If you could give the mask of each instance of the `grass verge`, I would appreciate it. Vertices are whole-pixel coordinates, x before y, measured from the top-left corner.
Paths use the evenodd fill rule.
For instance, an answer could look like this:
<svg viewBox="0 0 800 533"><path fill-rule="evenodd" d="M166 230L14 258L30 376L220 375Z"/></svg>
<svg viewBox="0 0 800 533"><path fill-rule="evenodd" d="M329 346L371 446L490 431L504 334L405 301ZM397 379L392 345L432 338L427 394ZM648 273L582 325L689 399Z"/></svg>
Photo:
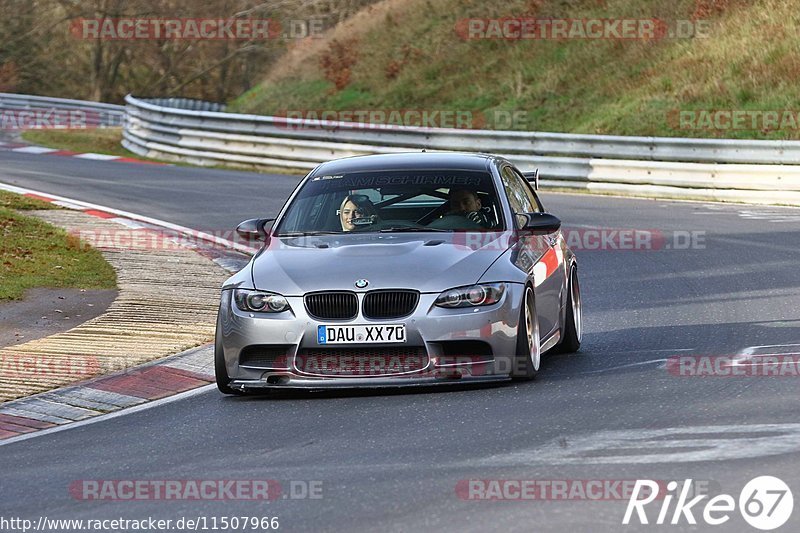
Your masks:
<svg viewBox="0 0 800 533"><path fill-rule="evenodd" d="M198 167L195 165L179 161L163 160L143 157L129 151L121 146L122 130L117 128L87 130L79 129L51 130L30 130L22 133L23 140L40 146L79 153L84 153L88 152L134 158L140 160L167 163L178 166ZM271 174L291 175L302 176L308 173L308 169L301 169L278 167L263 167L245 164L220 164L216 165L199 167L223 170L239 170Z"/></svg>
<svg viewBox="0 0 800 533"><path fill-rule="evenodd" d="M62 230L33 217L23 215L19 211L54 208L50 204L0 190L0 302L20 299L28 288L41 288L116 289L116 273L98 251L81 244L79 239Z"/></svg>
<svg viewBox="0 0 800 533"><path fill-rule="evenodd" d="M121 146L122 132L121 128L108 128L103 129L28 130L22 133L23 140L40 146L80 153L92 152L118 156L140 158Z"/></svg>

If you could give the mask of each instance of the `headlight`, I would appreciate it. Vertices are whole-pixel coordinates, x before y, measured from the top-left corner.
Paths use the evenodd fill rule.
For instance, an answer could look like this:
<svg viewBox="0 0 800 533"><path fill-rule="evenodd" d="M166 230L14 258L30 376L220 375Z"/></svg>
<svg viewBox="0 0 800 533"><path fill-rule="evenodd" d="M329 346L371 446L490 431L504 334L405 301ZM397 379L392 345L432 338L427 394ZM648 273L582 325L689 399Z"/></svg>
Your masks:
<svg viewBox="0 0 800 533"><path fill-rule="evenodd" d="M277 313L289 310L289 305L287 300L279 294L245 289L234 289L234 301L239 309L246 312L256 312Z"/></svg>
<svg viewBox="0 0 800 533"><path fill-rule="evenodd" d="M492 284L483 284L451 289L442 293L435 301L436 306L447 308L459 308L492 305L500 301L505 291L505 283L494 283Z"/></svg>

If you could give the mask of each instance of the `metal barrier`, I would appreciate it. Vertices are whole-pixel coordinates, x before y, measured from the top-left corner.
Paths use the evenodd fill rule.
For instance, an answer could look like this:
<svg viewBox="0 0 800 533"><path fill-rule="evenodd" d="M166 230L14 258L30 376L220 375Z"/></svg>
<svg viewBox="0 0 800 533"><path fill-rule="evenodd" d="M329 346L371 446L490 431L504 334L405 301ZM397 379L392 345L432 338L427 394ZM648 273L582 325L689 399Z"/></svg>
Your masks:
<svg viewBox="0 0 800 533"><path fill-rule="evenodd" d="M82 127L90 128L99 127L123 127L125 112L125 106L94 102L8 93L0 93L0 126L6 129L14 129L23 124L19 129Z"/></svg>
<svg viewBox="0 0 800 533"><path fill-rule="evenodd" d="M0 93L0 112L53 109L82 111L98 126L124 124L122 145L140 156L205 165L229 164L251 168L291 168L308 170L327 160L349 156L427 150L487 152L506 156L524 171L540 168L543 186L611 193L777 204L800 205L800 141L770 141L612 136L413 127L308 120L256 115L225 113L225 105L182 98L144 99L126 96L126 107L91 102Z"/></svg>
<svg viewBox="0 0 800 533"><path fill-rule="evenodd" d="M195 111L202 111L223 112L227 109L225 104L217 103L202 100L187 98L170 97L166 98L151 98L141 99L162 107Z"/></svg>
<svg viewBox="0 0 800 533"><path fill-rule="evenodd" d="M170 108L153 101L128 96L126 126L123 143L128 149L143 156L189 162L200 165L233 164L249 167L276 167L309 169L329 159L358 155L402 152L425 149L496 153L507 157L525 171L540 167L543 186L590 190L599 192L800 205L800 141L769 141L612 136L409 127L320 121Z"/></svg>

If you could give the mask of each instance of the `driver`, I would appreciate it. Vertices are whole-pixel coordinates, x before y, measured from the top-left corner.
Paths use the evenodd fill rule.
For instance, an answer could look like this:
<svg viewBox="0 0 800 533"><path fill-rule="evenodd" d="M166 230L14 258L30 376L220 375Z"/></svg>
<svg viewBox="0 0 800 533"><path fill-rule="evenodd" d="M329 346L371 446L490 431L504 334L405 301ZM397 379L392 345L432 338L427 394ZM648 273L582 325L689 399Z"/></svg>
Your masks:
<svg viewBox="0 0 800 533"><path fill-rule="evenodd" d="M489 229L492 225L482 208L482 204L478 195L474 190L459 188L455 188L450 190L449 194L450 214L463 216L481 226Z"/></svg>
<svg viewBox="0 0 800 533"><path fill-rule="evenodd" d="M357 225L354 220L364 220L366 224L372 224L377 220L377 216L375 206L366 195L349 195L344 198L338 211L342 230L346 232L353 231Z"/></svg>

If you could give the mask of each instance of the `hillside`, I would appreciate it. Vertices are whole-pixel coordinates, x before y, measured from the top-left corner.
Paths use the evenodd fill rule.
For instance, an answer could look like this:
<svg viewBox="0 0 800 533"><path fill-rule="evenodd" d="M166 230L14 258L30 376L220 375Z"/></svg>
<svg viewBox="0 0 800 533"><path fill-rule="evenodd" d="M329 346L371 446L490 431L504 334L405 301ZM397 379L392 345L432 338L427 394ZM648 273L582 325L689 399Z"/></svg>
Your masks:
<svg viewBox="0 0 800 533"><path fill-rule="evenodd" d="M672 0L668 2L645 0L386 0L363 10L328 33L324 38L301 43L267 73L260 84L230 104L235 111L271 114L329 110L443 110L472 113L472 127L603 134L752 138L800 138L800 87L796 81L800 72L800 14L789 0ZM468 38L469 18L498 19L528 17L555 19L661 19L670 28L705 25L702 38L607 39L494 39ZM506 119L516 113L517 121L501 124L499 118Z"/></svg>

